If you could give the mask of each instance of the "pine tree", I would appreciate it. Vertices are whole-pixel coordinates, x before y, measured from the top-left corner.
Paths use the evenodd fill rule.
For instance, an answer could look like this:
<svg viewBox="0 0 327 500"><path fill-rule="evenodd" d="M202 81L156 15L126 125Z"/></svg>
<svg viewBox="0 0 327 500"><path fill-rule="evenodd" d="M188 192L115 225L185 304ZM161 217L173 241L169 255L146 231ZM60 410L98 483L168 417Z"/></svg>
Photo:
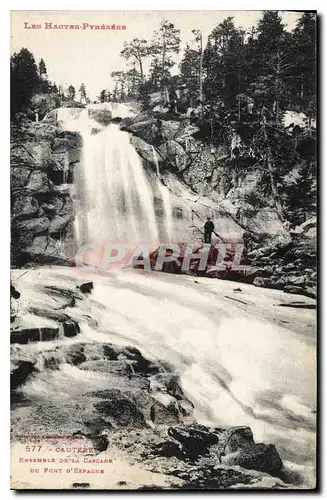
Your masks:
<svg viewBox="0 0 327 500"><path fill-rule="evenodd" d="M10 61L11 87L11 114L13 115L18 112L23 111L29 104L31 97L35 93L40 82L39 78L38 69L33 55L27 48L22 48L19 53L13 54Z"/></svg>
<svg viewBox="0 0 327 500"><path fill-rule="evenodd" d="M290 36L285 30L280 15L277 11L265 11L262 18L258 23L256 40L252 43L252 54L253 62L252 67L256 66L256 79L253 80L252 88L257 107L261 108L264 104L271 116L275 119L276 123L280 123L282 116L282 110L286 105L286 85L287 77L294 63L290 61L291 53L290 40Z"/></svg>
<svg viewBox="0 0 327 500"><path fill-rule="evenodd" d="M162 21L159 30L156 31L150 49L150 53L154 58L152 66L152 76L156 74L162 94L166 96L168 94L167 87L168 81L170 74L170 69L175 65L173 58L174 55L179 53L180 47L180 30L175 28L173 24L168 21Z"/></svg>
<svg viewBox="0 0 327 500"><path fill-rule="evenodd" d="M132 59L138 63L139 67L139 73L141 81L142 81L144 77L143 62L144 58L148 56L150 52L150 48L148 42L144 39L135 38L130 42L124 42L124 48L121 52L121 55L128 61Z"/></svg>
<svg viewBox="0 0 327 500"><path fill-rule="evenodd" d="M186 94L190 102L194 107L199 100L202 106L203 102L203 46L202 33L198 30L192 30L193 34L196 36L192 47L187 45L184 52L184 56L180 64L181 80L182 84L184 84L186 89Z"/></svg>
<svg viewBox="0 0 327 500"><path fill-rule="evenodd" d="M107 92L104 88L103 90L101 90L99 98L100 102L102 103L106 102L107 98Z"/></svg>
<svg viewBox="0 0 327 500"><path fill-rule="evenodd" d="M213 30L208 39L208 43L204 53L203 63L206 76L204 84L204 90L206 98L211 102L215 102L219 100L225 108L230 109L237 108L236 96L244 90L244 86L246 79L244 75L245 70L244 65L244 43L245 35L244 30L238 29L234 26L233 18L228 17Z"/></svg>
<svg viewBox="0 0 327 500"><path fill-rule="evenodd" d="M39 63L39 74L40 78L47 78L47 71L45 63L42 57Z"/></svg>
<svg viewBox="0 0 327 500"><path fill-rule="evenodd" d="M68 99L73 100L75 99L76 91L74 86L73 85L69 85L67 93Z"/></svg>
<svg viewBox="0 0 327 500"><path fill-rule="evenodd" d="M84 83L81 83L81 85L79 89L80 97L80 102L82 102L86 103L87 99L86 87Z"/></svg>
<svg viewBox="0 0 327 500"><path fill-rule="evenodd" d="M316 15L305 11L298 21L292 37L292 57L295 62L292 73L292 91L294 95L298 97L297 102L306 107L310 107L315 100L316 88Z"/></svg>

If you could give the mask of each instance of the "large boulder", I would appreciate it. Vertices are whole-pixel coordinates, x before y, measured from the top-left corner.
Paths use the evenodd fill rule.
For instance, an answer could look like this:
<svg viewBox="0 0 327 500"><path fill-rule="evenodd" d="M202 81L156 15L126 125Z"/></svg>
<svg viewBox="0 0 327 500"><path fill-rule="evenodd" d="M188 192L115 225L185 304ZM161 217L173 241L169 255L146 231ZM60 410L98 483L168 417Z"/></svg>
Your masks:
<svg viewBox="0 0 327 500"><path fill-rule="evenodd" d="M179 380L179 376L174 374L168 373L160 373L153 375L150 379L150 385L151 391L156 392L158 391L162 393L166 393L172 396L177 400L181 400L185 397L183 392L180 386Z"/></svg>
<svg viewBox="0 0 327 500"><path fill-rule="evenodd" d="M249 427L239 427L231 429L225 445L224 452L222 459L223 463L230 466L237 465L246 469L250 469L268 473L272 475L279 475L283 467L283 463L274 445L270 444L254 443L253 434Z"/></svg>
<svg viewBox="0 0 327 500"><path fill-rule="evenodd" d="M172 139L165 142L158 147L158 150L163 162L169 167L180 172L185 170L191 163L191 158L182 146L176 141Z"/></svg>
<svg viewBox="0 0 327 500"><path fill-rule="evenodd" d="M88 113L89 117L97 122L102 125L105 126L109 125L112 119L112 113L108 106L104 103L103 104L91 105L88 106Z"/></svg>
<svg viewBox="0 0 327 500"><path fill-rule="evenodd" d="M28 219L20 220L16 222L16 228L19 232L20 234L25 233L31 233L36 235L42 233L47 232L49 227L50 222L48 218L44 216L41 217Z"/></svg>
<svg viewBox="0 0 327 500"><path fill-rule="evenodd" d="M168 435L176 441L180 443L183 454L192 459L202 455L207 455L211 446L218 444L219 440L218 435L212 432L204 426L198 425L191 426L172 427L168 429Z"/></svg>
<svg viewBox="0 0 327 500"><path fill-rule="evenodd" d="M179 422L179 410L177 405L173 403L170 403L166 406L159 401L155 401L151 406L150 411L150 417L152 421L155 425L173 425Z"/></svg>
<svg viewBox="0 0 327 500"><path fill-rule="evenodd" d="M53 340L59 338L60 333L60 329L58 325L58 327L41 326L37 328L16 328L11 330L10 337L10 341L12 345L16 343L21 344L27 344L30 342L44 341L48 341Z"/></svg>
<svg viewBox="0 0 327 500"><path fill-rule="evenodd" d="M139 137L131 135L130 137L130 141L140 156L149 163L155 165L155 152L152 146ZM162 162L162 159L158 154L157 158L158 162Z"/></svg>
<svg viewBox="0 0 327 500"><path fill-rule="evenodd" d="M193 257L184 270L183 265L188 244L184 243L177 243L180 250L179 256L168 262L163 262L160 271L175 274L187 274L205 276L212 278L228 279L240 281L252 282L255 275L251 269L247 275L243 270L238 271L233 269L235 255L238 242L233 242L226 250L224 257L224 266L218 268L216 265L221 248L213 245L210 247L207 260L203 269L199 269L201 261L203 248L203 243L193 244ZM150 253L150 265L152 270L156 270L156 266L159 253L159 249ZM239 265L249 265L250 262L246 254L246 249L244 246ZM167 257L172 255L173 251L168 247L165 254ZM134 268L142 268L142 265L135 264Z"/></svg>
<svg viewBox="0 0 327 500"><path fill-rule="evenodd" d="M27 379L35 370L35 366L36 360L31 358L31 356L27 356L27 359L19 358L16 357L15 354L11 354L10 369L10 384L12 391L24 383Z"/></svg>
<svg viewBox="0 0 327 500"><path fill-rule="evenodd" d="M124 361L97 360L93 360L91 361L86 361L78 365L81 370L98 372L123 376L127 376L132 374L133 370L130 362Z"/></svg>
<svg viewBox="0 0 327 500"><path fill-rule="evenodd" d="M94 406L102 418L107 422L118 427L130 427L139 428L146 427L145 419L143 414L133 401L117 389L112 389L108 395L108 399L94 403Z"/></svg>
<svg viewBox="0 0 327 500"><path fill-rule="evenodd" d="M49 226L49 232L50 234L55 233L57 233L63 229L70 223L74 220L75 216L74 212L68 212L67 214L63 215L57 215L51 219Z"/></svg>
<svg viewBox="0 0 327 500"><path fill-rule="evenodd" d="M236 465L246 469L255 470L279 476L283 467L283 463L274 445L270 444L266 445L261 443L257 443L240 448L235 453L227 455L223 458L223 462L227 465L233 466Z"/></svg>
<svg viewBox="0 0 327 500"><path fill-rule="evenodd" d="M51 183L45 171L37 170L35 170L30 173L28 184L27 182L26 186L26 190L39 193L42 192L48 192L51 186Z"/></svg>
<svg viewBox="0 0 327 500"><path fill-rule="evenodd" d="M18 198L15 202L12 209L12 215L17 219L28 219L34 217L41 212L36 196L27 196L23 198Z"/></svg>

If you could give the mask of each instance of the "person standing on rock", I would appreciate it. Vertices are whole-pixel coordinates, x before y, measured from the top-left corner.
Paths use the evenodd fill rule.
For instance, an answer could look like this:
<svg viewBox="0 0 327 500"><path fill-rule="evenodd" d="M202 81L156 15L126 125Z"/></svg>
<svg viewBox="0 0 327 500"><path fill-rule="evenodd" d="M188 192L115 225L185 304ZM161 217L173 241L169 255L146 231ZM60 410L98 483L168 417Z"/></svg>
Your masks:
<svg viewBox="0 0 327 500"><path fill-rule="evenodd" d="M207 220L204 226L204 242L207 243L211 243L212 232L213 232L215 227L210 217L207 217Z"/></svg>

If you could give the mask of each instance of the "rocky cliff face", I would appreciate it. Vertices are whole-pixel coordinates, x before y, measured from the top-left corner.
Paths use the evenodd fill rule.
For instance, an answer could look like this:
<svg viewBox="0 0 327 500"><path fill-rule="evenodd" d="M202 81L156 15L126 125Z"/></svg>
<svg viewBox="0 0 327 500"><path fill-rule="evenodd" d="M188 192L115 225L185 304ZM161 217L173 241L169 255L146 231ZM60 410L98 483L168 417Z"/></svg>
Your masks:
<svg viewBox="0 0 327 500"><path fill-rule="evenodd" d="M66 262L69 258L69 252L73 239L73 229L74 211L72 197L72 190L74 171L79 165L81 146L81 139L78 133L66 132L51 124L43 123L35 123L25 120L19 128L12 126L11 155L11 200L12 260L13 266L21 266L28 262Z"/></svg>
<svg viewBox="0 0 327 500"><path fill-rule="evenodd" d="M251 147L245 145L237 131L231 131L227 142L217 147L211 147L202 140L200 128L191 124L187 117L182 116L173 121L162 115L155 117L152 111L122 120L120 127L131 134L130 140L148 168L155 170L158 164L162 181L176 194L172 177L191 191L196 199L191 208L199 217L198 222L206 216L206 210L201 210L201 205L205 205L214 215L216 227L224 219L224 224L232 233L236 232L243 240L255 271L251 276L259 278L254 281L255 285L282 289L315 297L316 275L316 221L313 209L302 206L294 213L290 213L291 223L281 219L272 196L266 196L260 168L236 168L232 160L237 157L242 164L251 165L254 161L251 155ZM294 168L283 178L284 190L299 185L303 179L299 168Z"/></svg>

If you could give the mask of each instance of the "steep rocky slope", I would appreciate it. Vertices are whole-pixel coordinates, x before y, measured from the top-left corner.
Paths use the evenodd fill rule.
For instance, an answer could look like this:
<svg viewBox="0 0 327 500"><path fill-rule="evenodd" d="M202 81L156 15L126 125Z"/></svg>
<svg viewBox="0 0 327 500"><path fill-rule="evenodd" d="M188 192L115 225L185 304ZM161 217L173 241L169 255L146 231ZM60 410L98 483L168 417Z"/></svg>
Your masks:
<svg viewBox="0 0 327 500"><path fill-rule="evenodd" d="M244 143L236 129L230 132L229 140L216 148L203 141L201 129L190 122L188 117L181 115L174 117L151 111L130 118L124 118L119 127L131 134L131 141L148 168L155 170L159 167L162 182L174 192L172 175L192 191L199 201L209 199L219 214L217 219L229 219L234 223L246 246L246 253L253 267L252 277L255 285L281 289L315 297L316 275L316 220L313 205L307 207L304 199L297 199L297 205L304 205L294 213L289 210L289 220L280 217L272 196L266 196L264 189L260 164L257 169L236 167L232 160L237 158L251 167L251 146ZM306 175L296 167L285 176L283 189L292 192L302 181L302 176ZM291 194L284 201L290 205ZM314 179L312 179L310 189L314 189ZM304 136L303 143L307 140Z"/></svg>
<svg viewBox="0 0 327 500"><path fill-rule="evenodd" d="M42 122L34 123L24 119L19 126L12 125L11 136L11 213L12 261L14 266L21 266L29 262L43 263L48 262L67 262L73 242L73 223L75 215L72 197L73 177L74 168L78 168L81 150L81 139L78 133L64 131L55 125Z"/></svg>

